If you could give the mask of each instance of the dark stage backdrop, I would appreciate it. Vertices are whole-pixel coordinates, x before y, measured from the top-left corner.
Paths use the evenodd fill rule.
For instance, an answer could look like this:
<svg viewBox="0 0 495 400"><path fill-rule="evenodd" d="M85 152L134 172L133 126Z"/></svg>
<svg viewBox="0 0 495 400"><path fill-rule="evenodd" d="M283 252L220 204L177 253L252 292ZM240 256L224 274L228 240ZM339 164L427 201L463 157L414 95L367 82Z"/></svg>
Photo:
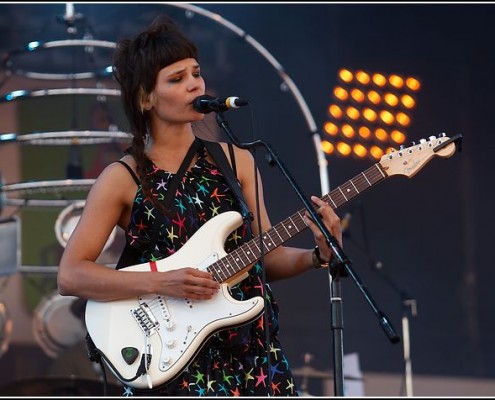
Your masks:
<svg viewBox="0 0 495 400"><path fill-rule="evenodd" d="M386 314L400 334L404 292L417 302L417 316L411 316L409 307L412 366L417 374L495 378L494 308L490 290L495 282L492 255L493 202L492 153L495 143L492 125L494 53L492 49L495 6L476 4L196 4L202 8L216 13L239 27L259 42L277 59L300 90L321 132L337 79L337 70L342 67L416 76L423 82L405 144L444 132L449 136L463 134L463 151L446 160L434 159L411 179L392 178L366 192L339 211L341 216L350 211L352 215L345 239L345 251L353 262L353 267L382 311ZM76 4L76 11L83 14L96 39L115 41L140 30L158 13L166 13L176 19L199 45L204 77L211 92L224 96L234 95L251 99L251 107L226 114L235 133L245 142L259 137L272 145L306 195L320 193L319 171L310 131L299 106L289 91L283 89L280 75L259 52L230 30L200 15L185 16L184 10L169 5L147 4ZM329 280L325 271L316 271L289 281L279 282L272 285L281 309L281 337L292 366L302 366L304 353L314 354L312 365L321 369L332 369L332 339L329 296ZM365 371L399 373L403 371L402 345L389 343L371 308L351 278L342 279L344 321L344 353L359 353L361 368ZM65 12L63 4L1 4L0 9L0 50L5 51L20 47L33 40L52 40L65 37L64 25L54 19ZM260 148L256 154L263 177L265 199L273 222L279 222L303 206L279 170L268 165ZM332 189L370 167L374 161L334 157L328 158L328 173ZM312 236L303 233L289 244L312 247ZM381 260L381 273L371 267L369 257ZM211 128L202 127L204 133L214 134L214 120Z"/></svg>

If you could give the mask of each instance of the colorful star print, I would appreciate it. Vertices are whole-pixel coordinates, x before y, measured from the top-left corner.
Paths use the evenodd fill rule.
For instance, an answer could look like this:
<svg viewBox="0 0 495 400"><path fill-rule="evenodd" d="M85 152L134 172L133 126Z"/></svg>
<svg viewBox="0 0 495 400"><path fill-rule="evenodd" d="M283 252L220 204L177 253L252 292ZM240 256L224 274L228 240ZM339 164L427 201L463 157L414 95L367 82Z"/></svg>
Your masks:
<svg viewBox="0 0 495 400"><path fill-rule="evenodd" d="M252 322L239 327L225 329L211 336L183 371L172 380L151 390L126 387L124 395L143 396L287 396L298 396L287 359L278 340L278 307L269 286L262 283L263 269L258 263L248 271L247 277L229 289L230 296L239 301L245 301L258 295L268 300L267 329L263 315ZM196 163L186 172L178 186L174 198L166 212L161 211L149 198L145 198L141 186L137 191L131 213L131 222L126 232L126 240L140 254L142 262L161 259L178 252L186 241L202 226L217 215L227 211L240 211L240 206L234 193L229 187L221 171L207 159L204 147L200 147ZM153 198L158 201L164 198L174 174L161 170L150 161L146 170ZM228 235L224 244L225 252L229 253L250 239L248 227L246 222ZM154 237L153 227L158 230L155 246L151 249ZM269 331L269 343L266 343L265 329ZM252 257L252 253L245 256Z"/></svg>

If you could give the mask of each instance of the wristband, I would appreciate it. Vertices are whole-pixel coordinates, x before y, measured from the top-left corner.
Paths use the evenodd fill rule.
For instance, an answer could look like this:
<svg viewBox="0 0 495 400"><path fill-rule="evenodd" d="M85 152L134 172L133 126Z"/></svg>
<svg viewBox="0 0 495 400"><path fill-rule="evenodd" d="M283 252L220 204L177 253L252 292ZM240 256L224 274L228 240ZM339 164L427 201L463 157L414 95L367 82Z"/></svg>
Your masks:
<svg viewBox="0 0 495 400"><path fill-rule="evenodd" d="M319 249L318 245L317 247L316 245L312 253L312 258L313 266L315 269L328 268L330 264L329 261L325 261L321 259Z"/></svg>

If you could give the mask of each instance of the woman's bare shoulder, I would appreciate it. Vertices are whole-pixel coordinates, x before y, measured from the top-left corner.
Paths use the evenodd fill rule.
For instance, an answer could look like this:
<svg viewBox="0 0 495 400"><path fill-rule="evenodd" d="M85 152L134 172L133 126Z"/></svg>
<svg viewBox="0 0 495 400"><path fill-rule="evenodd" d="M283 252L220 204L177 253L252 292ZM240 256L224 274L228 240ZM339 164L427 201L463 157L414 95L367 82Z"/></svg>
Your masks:
<svg viewBox="0 0 495 400"><path fill-rule="evenodd" d="M132 178L128 170L122 163L126 164L135 174L136 172L136 163L133 157L129 155L126 155L121 158L107 165L103 170L99 177L99 178L106 179L107 177L111 177L127 175Z"/></svg>

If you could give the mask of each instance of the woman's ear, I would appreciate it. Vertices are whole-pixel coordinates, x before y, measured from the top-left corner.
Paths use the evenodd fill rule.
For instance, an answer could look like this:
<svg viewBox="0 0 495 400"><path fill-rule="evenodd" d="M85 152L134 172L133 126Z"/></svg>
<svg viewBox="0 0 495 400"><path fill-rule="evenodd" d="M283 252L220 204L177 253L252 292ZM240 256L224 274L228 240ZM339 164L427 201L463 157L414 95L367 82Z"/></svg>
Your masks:
<svg viewBox="0 0 495 400"><path fill-rule="evenodd" d="M140 110L143 115L144 111L148 111L152 108L154 101L154 92L150 93L151 94L146 94L143 88L141 86L139 93L139 100Z"/></svg>

